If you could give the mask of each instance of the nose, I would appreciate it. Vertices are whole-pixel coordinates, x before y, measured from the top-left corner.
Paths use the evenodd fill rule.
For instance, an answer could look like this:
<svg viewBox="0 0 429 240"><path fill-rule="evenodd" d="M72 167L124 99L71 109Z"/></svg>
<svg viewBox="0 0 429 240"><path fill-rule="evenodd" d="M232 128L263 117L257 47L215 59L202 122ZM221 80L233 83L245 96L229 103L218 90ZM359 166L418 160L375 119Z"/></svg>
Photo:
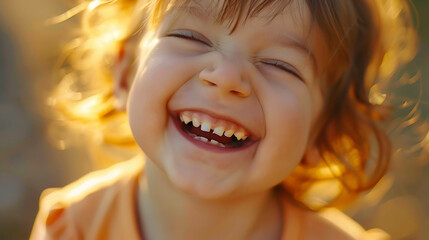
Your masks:
<svg viewBox="0 0 429 240"><path fill-rule="evenodd" d="M245 97L249 96L251 92L251 88L248 77L246 69L246 64L245 60L237 57L229 57L219 54L212 63L212 65L203 69L199 75L200 80L206 85L212 87L217 87L222 93L226 94L230 94L241 97Z"/></svg>

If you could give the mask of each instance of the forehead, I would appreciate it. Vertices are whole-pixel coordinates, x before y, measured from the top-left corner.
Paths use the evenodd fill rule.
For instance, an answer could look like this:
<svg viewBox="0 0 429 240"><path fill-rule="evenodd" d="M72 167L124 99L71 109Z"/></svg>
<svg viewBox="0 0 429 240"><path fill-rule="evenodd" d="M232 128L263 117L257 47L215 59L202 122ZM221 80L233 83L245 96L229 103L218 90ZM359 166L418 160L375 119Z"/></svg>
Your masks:
<svg viewBox="0 0 429 240"><path fill-rule="evenodd" d="M310 14L307 6L304 1L292 0L250 0L246 1L228 0L184 0L176 2L173 9L187 10L188 14L194 15L200 18L209 18L214 22L228 25L233 32L240 24L245 24L249 18L256 18L265 20L267 24L280 15L285 15L292 16L297 22L300 21L302 25L304 20L308 20Z"/></svg>

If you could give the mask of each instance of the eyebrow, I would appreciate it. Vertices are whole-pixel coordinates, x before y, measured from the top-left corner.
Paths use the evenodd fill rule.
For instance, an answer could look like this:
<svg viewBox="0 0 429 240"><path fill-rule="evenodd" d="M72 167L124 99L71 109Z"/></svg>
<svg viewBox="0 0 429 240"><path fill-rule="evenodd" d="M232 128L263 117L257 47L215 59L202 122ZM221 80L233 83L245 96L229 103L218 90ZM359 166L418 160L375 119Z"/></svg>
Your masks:
<svg viewBox="0 0 429 240"><path fill-rule="evenodd" d="M292 48L300 52L305 55L310 57L314 70L317 71L317 62L315 57L313 53L306 44L305 44L296 38L288 34L278 34L274 39L282 45L286 47Z"/></svg>
<svg viewBox="0 0 429 240"><path fill-rule="evenodd" d="M190 6L189 6L178 8L181 10L183 10L190 14L190 15L200 19L209 20L209 19L213 20L215 19L210 8L208 9L203 9L202 6L201 6L196 3L194 1L192 5L192 2Z"/></svg>

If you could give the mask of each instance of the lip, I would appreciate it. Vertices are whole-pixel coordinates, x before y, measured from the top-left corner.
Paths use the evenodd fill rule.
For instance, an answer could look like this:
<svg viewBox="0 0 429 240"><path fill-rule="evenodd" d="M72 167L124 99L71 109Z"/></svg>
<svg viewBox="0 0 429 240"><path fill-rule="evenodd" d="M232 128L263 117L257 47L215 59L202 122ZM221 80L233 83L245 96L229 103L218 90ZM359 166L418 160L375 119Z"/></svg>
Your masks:
<svg viewBox="0 0 429 240"><path fill-rule="evenodd" d="M218 146L217 146L202 142L193 138L185 132L183 131L181 123L177 116L177 114L170 114L170 117L175 126L177 131L187 140L198 147L204 149L208 151L219 153L228 153L241 151L245 150L250 147L258 141L248 139L248 142L244 145L240 147L234 148L225 148Z"/></svg>
<svg viewBox="0 0 429 240"><path fill-rule="evenodd" d="M211 111L204 109L204 110L192 108L193 109L183 109L172 111L170 114L174 119L179 116L180 113L185 111L198 112L209 115L210 117L232 123L233 124L243 129L248 133L249 133L249 137L252 141L256 141L259 139L259 135L258 137L255 132L251 131L250 128L244 125L235 119L227 116L220 115ZM180 125L179 127L182 132Z"/></svg>

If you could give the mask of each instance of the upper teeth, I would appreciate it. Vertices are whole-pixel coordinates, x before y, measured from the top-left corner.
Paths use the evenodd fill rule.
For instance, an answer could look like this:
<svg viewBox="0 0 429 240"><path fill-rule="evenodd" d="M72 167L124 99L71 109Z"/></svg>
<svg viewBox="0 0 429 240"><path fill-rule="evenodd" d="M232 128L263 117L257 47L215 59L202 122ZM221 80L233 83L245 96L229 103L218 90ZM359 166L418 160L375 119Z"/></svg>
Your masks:
<svg viewBox="0 0 429 240"><path fill-rule="evenodd" d="M218 120L212 119L209 116L198 113L189 112L188 110L184 112L180 113L180 119L183 123L187 124L191 121L193 126L201 129L201 131L208 132L212 130L215 135L221 136L232 137L233 135L239 140L246 140L249 134L242 128L232 123L226 122L222 120Z"/></svg>
<svg viewBox="0 0 429 240"><path fill-rule="evenodd" d="M234 134L234 130L232 129L228 129L230 130L225 131L224 135L225 133L225 136L230 137Z"/></svg>
<svg viewBox="0 0 429 240"><path fill-rule="evenodd" d="M224 127L220 126L219 126L215 128L214 127L213 133L219 136L222 136L224 132Z"/></svg>
<svg viewBox="0 0 429 240"><path fill-rule="evenodd" d="M181 115L180 117L182 122L184 122L186 124L190 122L191 120L191 118L185 115Z"/></svg>
<svg viewBox="0 0 429 240"><path fill-rule="evenodd" d="M194 127L199 127L200 125L200 124L199 120L194 117L193 119L192 117L192 123Z"/></svg>
<svg viewBox="0 0 429 240"><path fill-rule="evenodd" d="M204 121L201 126L201 130L205 132L210 132L211 128L211 124L208 122Z"/></svg>

